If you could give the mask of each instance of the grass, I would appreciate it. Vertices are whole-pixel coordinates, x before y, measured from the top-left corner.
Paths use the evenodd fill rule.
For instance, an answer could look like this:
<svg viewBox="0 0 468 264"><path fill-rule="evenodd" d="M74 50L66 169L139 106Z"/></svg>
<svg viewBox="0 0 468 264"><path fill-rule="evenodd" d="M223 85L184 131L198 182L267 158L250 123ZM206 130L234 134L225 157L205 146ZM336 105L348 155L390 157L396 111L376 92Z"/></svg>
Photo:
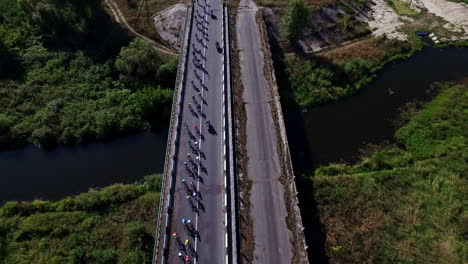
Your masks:
<svg viewBox="0 0 468 264"><path fill-rule="evenodd" d="M417 13L400 0L390 0L390 5L396 10L397 14L404 16L412 16L417 15Z"/></svg>
<svg viewBox="0 0 468 264"><path fill-rule="evenodd" d="M402 147L388 146L368 156L364 156L361 161L355 164L333 164L317 169L313 176L306 176L313 182L320 219L326 234L326 251L331 263L466 263L468 259L467 235L468 229L468 218L464 210L464 204L468 198L468 183L466 177L468 122L466 111L468 104L468 86L460 84L442 84L440 93L434 100L412 115L409 122L399 129L395 135Z"/></svg>
<svg viewBox="0 0 468 264"><path fill-rule="evenodd" d="M468 0L447 0L449 1L457 3L463 3L468 4Z"/></svg>
<svg viewBox="0 0 468 264"><path fill-rule="evenodd" d="M72 197L68 197L57 202L36 200L31 202L8 202L0 207L0 264L14 264L30 263L34 264L77 263L151 263L154 238L153 239L159 196L160 175L150 175L141 184L127 185L118 184L99 190L94 190Z"/></svg>

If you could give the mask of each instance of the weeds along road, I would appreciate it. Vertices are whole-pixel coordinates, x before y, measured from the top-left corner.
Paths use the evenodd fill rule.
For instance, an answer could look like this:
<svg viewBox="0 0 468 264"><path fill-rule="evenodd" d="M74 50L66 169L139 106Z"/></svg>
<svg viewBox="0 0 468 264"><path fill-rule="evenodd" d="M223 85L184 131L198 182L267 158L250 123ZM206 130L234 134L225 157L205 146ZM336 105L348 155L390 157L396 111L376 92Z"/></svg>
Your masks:
<svg viewBox="0 0 468 264"><path fill-rule="evenodd" d="M224 193L222 124L223 118L223 53L217 50L216 42L223 43L222 34L222 3L218 0L201 0L193 4L194 10L191 37L187 47L188 51L185 88L181 99L183 103L181 122L181 128L178 143L176 175L169 244L169 254L166 263L181 263L180 258L191 257L191 263L224 263L226 254L225 239L225 218ZM194 239L193 234L199 234ZM182 219L187 221L184 225ZM175 232L176 236L171 235Z"/></svg>

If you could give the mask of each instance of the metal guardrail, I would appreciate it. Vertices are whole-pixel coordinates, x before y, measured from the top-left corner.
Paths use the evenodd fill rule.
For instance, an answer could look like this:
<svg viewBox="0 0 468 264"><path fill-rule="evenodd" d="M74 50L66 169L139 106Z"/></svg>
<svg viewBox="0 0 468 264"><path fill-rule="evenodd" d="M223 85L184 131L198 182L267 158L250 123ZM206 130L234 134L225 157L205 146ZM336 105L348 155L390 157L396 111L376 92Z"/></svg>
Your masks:
<svg viewBox="0 0 468 264"><path fill-rule="evenodd" d="M159 253L159 244L161 229L161 221L163 213L162 210L164 202L164 197L166 197L166 181L170 180L171 182L169 190L168 203L168 208L166 222L166 229L168 224L168 217L170 213L172 185L174 173L174 158L176 157L171 155L173 148L176 153L176 144L179 128L180 105L178 105L180 100L179 93L182 95L185 81L185 76L186 61L188 49L187 47L190 40L192 23L193 21L193 8L188 5L187 11L184 34L182 35L181 40L182 45L178 61L178 68L172 105L171 113L171 117L166 148L166 154L164 172L163 172L161 188L162 192L160 195L157 220L155 232L155 241L153 251L153 256L152 263L155 264ZM167 240L167 230L164 230L164 236L166 242ZM163 256L161 263L165 263L165 256ZM169 163L173 166L169 170ZM187 45L185 45L185 41L187 41ZM175 135L173 135L173 131L175 131ZM165 243L164 247L168 246Z"/></svg>
<svg viewBox="0 0 468 264"><path fill-rule="evenodd" d="M224 62L225 69L224 74L225 88L226 86L225 94L226 114L227 114L225 119L227 130L227 141L228 156L224 156L228 161L229 167L228 165L229 170L226 176L229 180L228 182L229 192L229 200L228 205L229 223L228 227L229 233L229 244L230 246L227 250L227 255L231 256L229 264L238 264L238 248L237 211L237 190L234 159L233 131L234 131L232 119L232 97L231 74L230 68L231 64L230 47L230 40L229 19L227 6L224 6L223 11L223 28Z"/></svg>

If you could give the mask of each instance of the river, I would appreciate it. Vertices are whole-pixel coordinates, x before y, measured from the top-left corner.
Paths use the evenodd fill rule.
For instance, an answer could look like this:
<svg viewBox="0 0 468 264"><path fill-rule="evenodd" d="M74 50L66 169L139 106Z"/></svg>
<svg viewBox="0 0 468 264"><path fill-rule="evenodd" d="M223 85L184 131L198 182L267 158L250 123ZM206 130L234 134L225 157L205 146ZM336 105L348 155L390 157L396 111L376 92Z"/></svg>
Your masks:
<svg viewBox="0 0 468 264"><path fill-rule="evenodd" d="M427 91L431 83L438 81L452 81L463 76L468 76L468 49L451 48L443 50L428 47L407 60L390 64L380 71L377 78L355 95L335 103L312 108L305 112L295 111L285 111L285 117L287 132L295 171L311 170L318 166L342 160L347 161L355 160L357 151L366 143L380 143L385 140L392 141L395 130L392 122L398 114L399 108L408 102L428 99ZM161 173L163 169L167 134L167 128L157 133L146 133L114 140L73 147L59 147L50 151L32 146L12 151L0 152L0 203L10 200L57 199L84 192L91 188L102 187L117 183L130 183L140 180L143 176L153 173Z"/></svg>
<svg viewBox="0 0 468 264"><path fill-rule="evenodd" d="M116 183L130 183L140 180L145 176L154 173L162 173L164 164L167 134L167 128L155 133L146 132L136 135L109 141L94 143L81 146L65 147L59 147L52 150L46 150L32 146L12 151L0 152L0 204L6 201L15 200L50 199L55 200L67 196L86 192L89 188L104 187Z"/></svg>
<svg viewBox="0 0 468 264"><path fill-rule="evenodd" d="M391 121L398 117L399 109L407 103L413 101L420 101L430 99L427 91L432 83L438 81L455 81L460 78L468 76L468 48L451 48L442 50L431 47L427 47L413 55L410 59L389 64L378 72L378 77L368 85L362 88L358 94L335 103L312 108L305 112L297 111L285 111L285 117L286 127L295 171L309 171L319 166L340 161L356 161L358 150L368 143L378 144L384 141L394 142L393 136L396 129Z"/></svg>

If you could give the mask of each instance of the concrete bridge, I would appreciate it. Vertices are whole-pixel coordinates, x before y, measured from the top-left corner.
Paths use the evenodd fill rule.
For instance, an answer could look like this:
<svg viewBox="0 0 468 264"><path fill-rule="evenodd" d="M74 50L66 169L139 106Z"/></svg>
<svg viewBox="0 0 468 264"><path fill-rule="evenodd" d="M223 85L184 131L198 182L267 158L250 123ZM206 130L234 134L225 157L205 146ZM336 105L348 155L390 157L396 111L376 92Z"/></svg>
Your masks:
<svg viewBox="0 0 468 264"><path fill-rule="evenodd" d="M193 263L236 263L237 255L236 206L233 150L230 73L230 57L227 10L219 0L200 0L187 9L186 28L179 63L168 142L156 235L153 263L179 263L186 259Z"/></svg>
<svg viewBox="0 0 468 264"><path fill-rule="evenodd" d="M298 209L278 214L278 209L287 206L297 209L297 199L287 143L277 92L275 98L275 110L266 107L269 114L256 116L255 111L265 112L261 105L247 117L250 121L264 123L272 115L281 129L267 132L264 140L252 142L250 147L260 151L243 153L244 147L235 144L242 129L233 127L240 124L233 113L234 94L231 80L231 61L238 53L232 53L230 35L228 9L218 0L198 0L188 8L175 89L160 202L155 237L153 263L226 263L306 263L305 243L303 239L302 230L292 229L286 222L285 214L291 213L289 220L297 222L296 226L303 227ZM273 167L282 167L278 154L290 161L287 170L289 177L284 189L291 201L285 202L285 191L271 192L273 186L283 188L273 179L253 197L240 197L237 183L252 177L263 179L277 175L268 176L269 170L253 170L256 175L252 175L252 170L241 168L235 160L236 155L250 155L254 161L259 153L263 153L278 141L282 142L277 146L282 146L273 156L277 164L269 164ZM258 63L259 57L247 53L241 63L243 85L245 90L259 94L270 86L264 82L257 86L264 73L263 63ZM249 198L252 205L265 208L250 208L251 214L255 213L256 224L249 227L249 222L238 211ZM238 37L245 38L238 32L245 30L238 28L237 42L247 47L252 42L250 49L260 53L259 39L249 37L240 42ZM257 246L255 259L250 259L241 252L242 246L253 243ZM246 138L253 140L265 133L252 125ZM257 237L248 238L242 233L247 228L255 229ZM259 32L258 28L246 28L244 33ZM249 27L259 27L250 21L242 25ZM246 169L238 180L236 170ZM259 229L263 222L268 227ZM263 202L275 200L275 204ZM237 99L237 103L241 103L242 99ZM261 233L267 230L270 234Z"/></svg>

